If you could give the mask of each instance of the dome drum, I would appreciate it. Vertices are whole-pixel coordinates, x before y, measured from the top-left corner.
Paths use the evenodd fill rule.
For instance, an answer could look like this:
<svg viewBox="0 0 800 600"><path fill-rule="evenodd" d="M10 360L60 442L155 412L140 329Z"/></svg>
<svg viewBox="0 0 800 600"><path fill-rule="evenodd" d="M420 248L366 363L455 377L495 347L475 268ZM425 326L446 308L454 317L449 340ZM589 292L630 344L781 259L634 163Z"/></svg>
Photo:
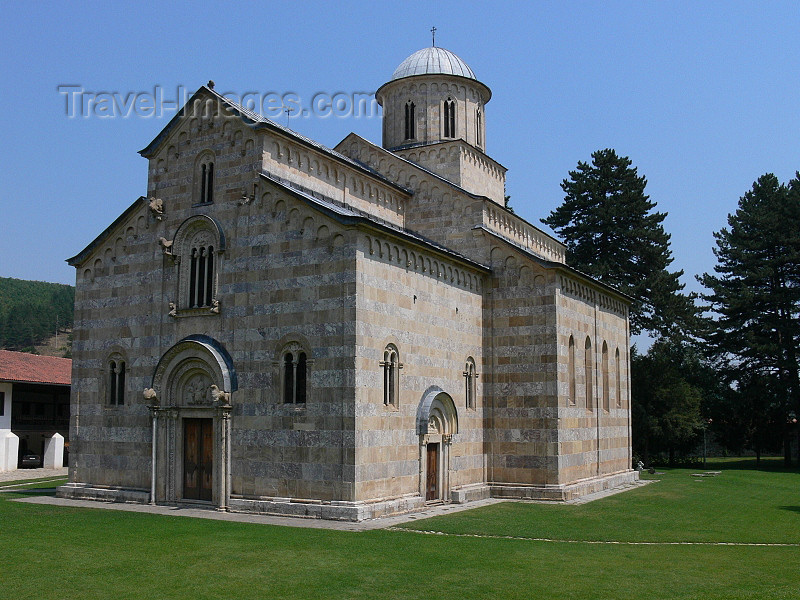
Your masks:
<svg viewBox="0 0 800 600"><path fill-rule="evenodd" d="M443 48L431 47L416 52L403 61L395 70L390 81L379 88L376 93L376 99L383 108L383 147L388 149L436 143L460 139L483 152L485 147L485 130L484 105L491 97L491 91L475 77L474 73L465 62L453 53Z"/></svg>

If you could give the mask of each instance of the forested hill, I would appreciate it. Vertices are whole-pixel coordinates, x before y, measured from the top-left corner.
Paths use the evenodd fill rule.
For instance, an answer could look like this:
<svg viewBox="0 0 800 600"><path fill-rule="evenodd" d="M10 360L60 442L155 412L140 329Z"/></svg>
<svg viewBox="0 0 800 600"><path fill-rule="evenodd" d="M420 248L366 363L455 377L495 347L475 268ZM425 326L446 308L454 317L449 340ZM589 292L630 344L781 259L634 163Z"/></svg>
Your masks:
<svg viewBox="0 0 800 600"><path fill-rule="evenodd" d="M75 290L73 286L61 284L5 278L0 278L0 348L24 351L32 351L34 346L54 335L57 329L63 333L66 329L71 329L73 322L73 311Z"/></svg>

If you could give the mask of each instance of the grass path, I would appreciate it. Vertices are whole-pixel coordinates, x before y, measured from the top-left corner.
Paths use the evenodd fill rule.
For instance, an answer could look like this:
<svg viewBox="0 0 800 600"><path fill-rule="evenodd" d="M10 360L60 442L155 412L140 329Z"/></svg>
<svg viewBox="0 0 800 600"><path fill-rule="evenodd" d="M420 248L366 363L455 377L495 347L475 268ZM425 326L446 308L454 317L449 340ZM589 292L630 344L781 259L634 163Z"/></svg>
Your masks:
<svg viewBox="0 0 800 600"><path fill-rule="evenodd" d="M715 542L677 541L633 541L599 540L557 539L501 535L458 533L449 533L441 531L416 529L398 526L393 526L385 529L389 531L400 531L428 535L440 535L454 537L462 537L507 540L519 540L539 542L580 544L611 545L654 546L727 546L800 547L800 543L745 542L731 542L719 541Z"/></svg>

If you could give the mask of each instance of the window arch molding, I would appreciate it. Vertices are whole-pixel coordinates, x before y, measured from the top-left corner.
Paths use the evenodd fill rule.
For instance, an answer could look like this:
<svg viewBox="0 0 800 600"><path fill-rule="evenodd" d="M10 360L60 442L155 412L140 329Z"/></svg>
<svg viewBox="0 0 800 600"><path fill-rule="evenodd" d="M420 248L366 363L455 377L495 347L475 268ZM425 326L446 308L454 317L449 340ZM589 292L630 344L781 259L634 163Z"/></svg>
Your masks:
<svg viewBox="0 0 800 600"><path fill-rule="evenodd" d="M225 235L220 225L211 217L204 215L197 215L185 220L179 227L173 239L172 252L178 271L178 283L177 300L174 308L178 311L191 311L191 314L215 314L219 312L218 283L221 259L226 247Z"/></svg>
<svg viewBox="0 0 800 600"><path fill-rule="evenodd" d="M124 406L129 398L127 391L129 384L129 376L130 366L125 350L119 347L112 348L104 362L102 372L101 383L102 396L104 399L104 404L111 407Z"/></svg>
<svg viewBox="0 0 800 600"><path fill-rule="evenodd" d="M465 362L465 369L463 373L465 380L465 405L468 410L475 410L477 406L477 402L476 398L477 394L477 379L478 375L474 358L470 355Z"/></svg>
<svg viewBox="0 0 800 600"><path fill-rule="evenodd" d="M379 363L382 369L383 377L383 403L386 407L399 408L399 395L400 390L399 379L399 372L404 367L400 359L400 354L396 344L389 342L385 347L382 355L382 359Z"/></svg>
<svg viewBox="0 0 800 600"><path fill-rule="evenodd" d="M309 402L312 390L310 383L311 368L315 362L308 341L298 336L284 337L278 344L273 363L276 369L275 388L277 392L277 401L285 405L291 405L297 408L302 408Z"/></svg>

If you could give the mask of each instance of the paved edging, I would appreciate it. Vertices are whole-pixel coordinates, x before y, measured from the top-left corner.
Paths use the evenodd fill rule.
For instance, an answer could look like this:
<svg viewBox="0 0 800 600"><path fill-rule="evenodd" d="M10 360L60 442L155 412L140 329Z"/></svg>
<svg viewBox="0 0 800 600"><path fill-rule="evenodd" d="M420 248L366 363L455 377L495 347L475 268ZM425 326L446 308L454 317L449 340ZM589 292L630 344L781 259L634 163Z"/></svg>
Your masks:
<svg viewBox="0 0 800 600"><path fill-rule="evenodd" d="M68 467L53 469L44 468L26 469L16 469L16 470L0 472L0 482L17 481L57 477L63 477L68 475Z"/></svg>
<svg viewBox="0 0 800 600"><path fill-rule="evenodd" d="M428 507L421 511L381 517L360 522L337 521L264 514L227 512L204 508L106 502L94 500L79 500L46 496L27 497L13 500L19 502L69 507L116 510L171 516L191 517L233 522L348 531L364 531L388 528L392 528L405 523L463 511L503 502L514 502L556 504L580 504L612 495L650 483L655 480L644 480L624 487L600 491L569 502L500 499L492 498L475 501L463 504L445 504Z"/></svg>

